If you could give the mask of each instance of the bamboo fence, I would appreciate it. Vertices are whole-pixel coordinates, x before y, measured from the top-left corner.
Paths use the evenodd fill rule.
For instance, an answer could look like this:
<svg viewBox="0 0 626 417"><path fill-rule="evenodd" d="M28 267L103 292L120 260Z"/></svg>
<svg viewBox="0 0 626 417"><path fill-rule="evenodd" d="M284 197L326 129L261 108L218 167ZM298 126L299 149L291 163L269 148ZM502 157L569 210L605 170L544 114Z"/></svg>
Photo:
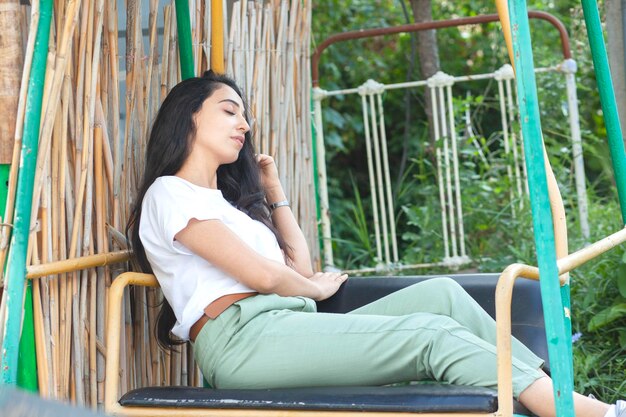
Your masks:
<svg viewBox="0 0 626 417"><path fill-rule="evenodd" d="M150 125L166 93L180 80L175 9L172 1L163 6L158 0L148 0L147 30L141 26L141 0L127 0L125 12L115 0L55 0L46 76L29 245L29 266L125 249L124 228L143 167L143 157ZM254 118L253 127L259 151L274 155L292 205L317 260L317 238L311 145L309 52L311 1L264 0L231 2L224 10L225 26L226 73L234 77L243 88ZM103 402L107 292L111 282L127 266L118 264L33 279L34 319L40 395L94 408ZM156 290L134 289L126 295L119 384L122 391L149 385L201 385L202 380L189 345L168 352L158 347L153 331L161 293ZM197 74L210 67L211 31L210 2L191 0L190 5L194 59ZM38 1L19 8L24 25L24 80L28 77L38 13ZM15 137L14 168L19 157L26 82L22 82ZM0 238L0 272L6 259L10 228L2 227ZM12 220L16 174L12 173L6 218Z"/></svg>

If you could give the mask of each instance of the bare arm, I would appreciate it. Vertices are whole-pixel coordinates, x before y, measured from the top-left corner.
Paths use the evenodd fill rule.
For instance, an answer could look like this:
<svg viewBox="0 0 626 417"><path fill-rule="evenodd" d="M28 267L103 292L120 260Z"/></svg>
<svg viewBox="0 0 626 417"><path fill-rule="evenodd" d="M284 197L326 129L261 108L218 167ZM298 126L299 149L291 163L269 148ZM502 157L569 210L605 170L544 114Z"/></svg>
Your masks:
<svg viewBox="0 0 626 417"><path fill-rule="evenodd" d="M175 239L193 252L245 285L261 293L275 293L282 296L305 296L319 301L327 298L334 294L342 283L347 279L347 275L336 273L323 273L311 274L310 279L285 265L265 258L250 247L225 225L220 220L208 220L200 221L193 218L186 227L175 235Z"/></svg>
<svg viewBox="0 0 626 417"><path fill-rule="evenodd" d="M303 233L298 224L289 206L283 206L274 210L272 214L272 220L275 226L291 249L293 268L299 273L307 277L312 276L313 272L309 249ZM281 201L286 200L286 196L278 177L278 173L273 158L267 155L259 154L257 159L261 172L263 184L268 202L271 204Z"/></svg>

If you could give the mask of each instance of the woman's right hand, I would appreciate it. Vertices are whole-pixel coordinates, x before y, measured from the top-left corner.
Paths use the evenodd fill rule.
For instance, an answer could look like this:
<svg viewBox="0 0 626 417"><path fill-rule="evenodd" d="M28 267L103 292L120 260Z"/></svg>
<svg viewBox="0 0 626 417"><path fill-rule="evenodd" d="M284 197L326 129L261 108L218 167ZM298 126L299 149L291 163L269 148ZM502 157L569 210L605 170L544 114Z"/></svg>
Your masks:
<svg viewBox="0 0 626 417"><path fill-rule="evenodd" d="M321 301L326 299L330 297L336 293L341 285L347 280L348 276L347 274L339 272L318 272L309 278L312 282L316 284L320 291L319 296L315 298L315 301Z"/></svg>

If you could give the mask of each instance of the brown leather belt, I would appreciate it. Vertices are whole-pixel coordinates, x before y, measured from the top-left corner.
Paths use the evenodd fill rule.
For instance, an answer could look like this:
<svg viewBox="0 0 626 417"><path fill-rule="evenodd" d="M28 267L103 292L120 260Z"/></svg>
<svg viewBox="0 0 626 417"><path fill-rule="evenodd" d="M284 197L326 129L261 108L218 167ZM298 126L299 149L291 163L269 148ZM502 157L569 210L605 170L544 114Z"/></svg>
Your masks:
<svg viewBox="0 0 626 417"><path fill-rule="evenodd" d="M201 329L209 319L214 319L216 318L229 307L236 302L241 300L259 294L255 292L249 292L247 293L240 293L228 294L218 298L205 307L203 316L191 326L189 333L189 339L194 342Z"/></svg>

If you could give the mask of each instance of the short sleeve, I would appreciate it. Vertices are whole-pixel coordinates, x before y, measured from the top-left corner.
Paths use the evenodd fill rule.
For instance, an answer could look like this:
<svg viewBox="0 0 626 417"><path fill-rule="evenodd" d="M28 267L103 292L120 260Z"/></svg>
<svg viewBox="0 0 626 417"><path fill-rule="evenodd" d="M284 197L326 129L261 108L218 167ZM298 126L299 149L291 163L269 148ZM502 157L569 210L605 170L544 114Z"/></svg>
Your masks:
<svg viewBox="0 0 626 417"><path fill-rule="evenodd" d="M149 189L144 198L142 210L142 224L145 216L147 221L146 226L152 229L155 238L159 239L168 249L185 254L193 254L186 247L174 239L175 235L186 227L191 219L204 220L221 219L219 204L222 194L217 190L203 189L181 181L173 180L168 181L160 177Z"/></svg>

